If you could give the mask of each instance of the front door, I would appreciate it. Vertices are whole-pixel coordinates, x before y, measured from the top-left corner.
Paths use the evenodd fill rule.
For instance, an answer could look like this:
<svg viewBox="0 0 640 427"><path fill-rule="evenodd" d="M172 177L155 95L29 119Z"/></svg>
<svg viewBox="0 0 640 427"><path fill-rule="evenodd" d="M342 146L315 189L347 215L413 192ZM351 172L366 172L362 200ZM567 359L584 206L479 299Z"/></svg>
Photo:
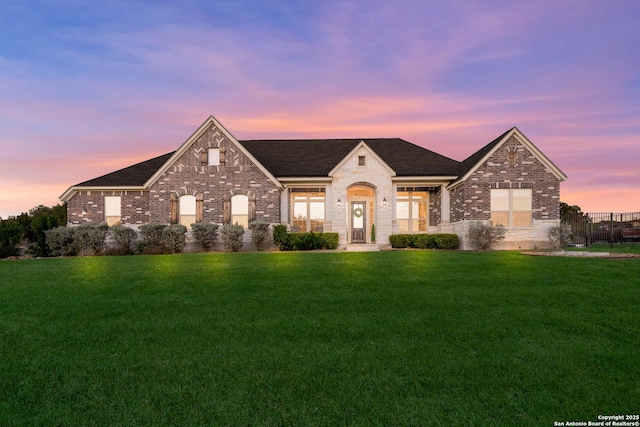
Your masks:
<svg viewBox="0 0 640 427"><path fill-rule="evenodd" d="M351 243L366 243L366 202L352 202L352 234Z"/></svg>

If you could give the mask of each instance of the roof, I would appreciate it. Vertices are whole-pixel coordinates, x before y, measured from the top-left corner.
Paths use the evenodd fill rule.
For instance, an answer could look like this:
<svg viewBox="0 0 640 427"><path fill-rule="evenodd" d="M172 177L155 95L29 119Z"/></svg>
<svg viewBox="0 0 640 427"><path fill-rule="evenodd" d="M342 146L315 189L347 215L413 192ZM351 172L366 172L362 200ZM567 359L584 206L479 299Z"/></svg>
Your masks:
<svg viewBox="0 0 640 427"><path fill-rule="evenodd" d="M454 181L450 182L449 188L462 182L513 133L517 134L524 144L561 180L567 179L565 174L559 169L531 142L515 127L510 129L461 162L452 159L398 138L271 140L250 140L238 141L211 115L178 150L81 183L71 187L60 197L63 201L79 188L142 187L148 185L168 168L175 157L180 156L200 136L211 126L215 126L220 130L246 154L270 179L279 184L278 178L313 178L328 177L332 170L342 162L359 144L364 143L394 172L396 177L455 177Z"/></svg>
<svg viewBox="0 0 640 427"><path fill-rule="evenodd" d="M490 152L502 141L504 137L515 129L515 127L508 130L501 135L461 162L459 163L459 167L456 174L458 178L454 183L461 179L475 166Z"/></svg>
<svg viewBox="0 0 640 427"><path fill-rule="evenodd" d="M78 184L75 187L110 187L115 186L119 187L138 186L143 186L146 182L158 169L164 165L174 152L172 152L154 158L110 173Z"/></svg>
<svg viewBox="0 0 640 427"><path fill-rule="evenodd" d="M330 171L344 159L361 141L368 146L390 167L396 172L396 176L426 176L457 175L459 162L413 144L398 138L361 139L323 139L301 140L255 140L239 141L256 159L276 177L327 177Z"/></svg>

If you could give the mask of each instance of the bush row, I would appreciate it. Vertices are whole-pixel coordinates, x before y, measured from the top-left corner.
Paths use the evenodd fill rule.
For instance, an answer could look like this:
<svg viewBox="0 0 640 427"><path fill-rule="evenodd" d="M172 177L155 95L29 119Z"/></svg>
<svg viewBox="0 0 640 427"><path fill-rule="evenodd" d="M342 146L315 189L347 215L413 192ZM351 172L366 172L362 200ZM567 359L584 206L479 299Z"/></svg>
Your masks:
<svg viewBox="0 0 640 427"><path fill-rule="evenodd" d="M336 249L339 244L339 237L338 233L325 233L321 232L317 233L312 231L308 232L299 232L291 233L287 231L287 226L281 224L274 226L273 234L274 242L279 249L283 251L302 250Z"/></svg>
<svg viewBox="0 0 640 427"><path fill-rule="evenodd" d="M455 234L397 234L389 236L389 240L393 248L406 248L408 247L420 249L457 249L459 245L459 237Z"/></svg>
<svg viewBox="0 0 640 427"><path fill-rule="evenodd" d="M138 231L122 225L116 225L110 228L105 224L85 224L74 227L57 227L45 232L48 251L53 256L66 256L83 255L92 252L93 254L126 255L134 253L149 254L165 254L182 252L186 244L186 236L187 228L182 225L171 225L152 223L140 226ZM217 239L219 225L208 223L191 224L194 240L205 251L211 250ZM225 252L241 251L243 245L244 229L241 225L225 224L221 230L221 238ZM252 234L252 243L255 249L260 251L264 250L271 239L270 226L267 222L255 221L249 224ZM13 229L9 230L4 224L0 224L0 233L13 236ZM15 247L12 240L11 250L6 248L7 256L12 255ZM139 235L139 241L135 244ZM107 244L108 239L112 240ZM5 247L0 247L4 251Z"/></svg>

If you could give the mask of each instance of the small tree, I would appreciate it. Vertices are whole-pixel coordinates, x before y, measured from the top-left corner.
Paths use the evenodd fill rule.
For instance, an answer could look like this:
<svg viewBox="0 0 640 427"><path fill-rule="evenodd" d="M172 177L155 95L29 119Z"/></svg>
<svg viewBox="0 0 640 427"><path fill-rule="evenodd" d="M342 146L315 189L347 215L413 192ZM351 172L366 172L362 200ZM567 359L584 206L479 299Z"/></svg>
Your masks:
<svg viewBox="0 0 640 427"><path fill-rule="evenodd" d="M217 237L217 232L219 227L217 224L201 222L192 224L191 223L192 233L194 238L197 243L206 251L211 250L215 242Z"/></svg>
<svg viewBox="0 0 640 427"><path fill-rule="evenodd" d="M571 242L572 230L570 225L564 223L557 226L551 226L548 231L548 239L550 243L551 248L556 249L561 249L566 246Z"/></svg>
<svg viewBox="0 0 640 427"><path fill-rule="evenodd" d="M242 248L243 244L243 240L244 230L243 226L237 224L224 224L222 228L222 236L224 247L225 252L233 252L238 251Z"/></svg>
<svg viewBox="0 0 640 427"><path fill-rule="evenodd" d="M253 246L259 251L263 251L270 236L269 228L269 224L265 222L259 221L252 221L249 225L252 234L251 237Z"/></svg>
<svg viewBox="0 0 640 427"><path fill-rule="evenodd" d="M22 237L23 231L21 226L15 220L0 220L0 258L12 256L16 254L18 245Z"/></svg>
<svg viewBox="0 0 640 427"><path fill-rule="evenodd" d="M480 222L474 222L470 224L468 231L468 238L473 246L480 250L489 250L496 242L504 239L506 234L506 230L504 226L500 224L494 226L492 223L491 225Z"/></svg>

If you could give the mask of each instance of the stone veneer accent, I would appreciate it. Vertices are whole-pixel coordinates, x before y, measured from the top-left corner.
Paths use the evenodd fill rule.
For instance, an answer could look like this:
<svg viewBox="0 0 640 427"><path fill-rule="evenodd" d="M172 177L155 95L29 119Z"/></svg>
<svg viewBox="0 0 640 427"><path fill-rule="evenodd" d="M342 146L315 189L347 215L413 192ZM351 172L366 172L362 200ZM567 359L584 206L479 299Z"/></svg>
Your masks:
<svg viewBox="0 0 640 427"><path fill-rule="evenodd" d="M242 152L240 148L229 140L213 123L169 168L150 188L149 193L150 222L170 223L170 202L171 192L181 196L202 193L204 207L203 218L204 222L223 223L223 199L225 195L230 196L241 194L256 198L256 219L271 223L279 223L280 203L280 189ZM201 165L201 152L210 148L220 148L225 154L220 166Z"/></svg>
<svg viewBox="0 0 640 427"><path fill-rule="evenodd" d="M393 197L393 190L390 173L386 166L375 158L376 157L366 146L362 146L349 156L333 174L331 200L326 201L335 207L339 198L342 202L342 208L332 208L331 231L339 233L340 244L347 243L348 222L350 218L350 210L347 195L347 188L355 184L364 183L369 184L375 188L375 207L376 245L389 245L389 237L392 233ZM366 156L366 166L358 166L358 156ZM387 206L382 206L384 197L388 201ZM369 243L370 235L367 229L366 236ZM369 230L371 221L366 225Z"/></svg>

